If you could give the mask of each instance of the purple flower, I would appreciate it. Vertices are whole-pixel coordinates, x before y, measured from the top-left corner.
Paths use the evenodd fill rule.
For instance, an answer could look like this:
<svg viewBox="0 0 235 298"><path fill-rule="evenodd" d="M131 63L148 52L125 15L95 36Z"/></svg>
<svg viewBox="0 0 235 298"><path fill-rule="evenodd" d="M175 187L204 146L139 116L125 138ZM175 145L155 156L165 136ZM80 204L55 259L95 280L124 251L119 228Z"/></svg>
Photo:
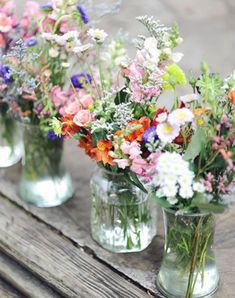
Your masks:
<svg viewBox="0 0 235 298"><path fill-rule="evenodd" d="M34 38L31 38L27 39L25 43L26 43L26 46L30 47L34 46L38 43L36 39Z"/></svg>
<svg viewBox="0 0 235 298"><path fill-rule="evenodd" d="M49 131L47 135L48 139L53 140L61 139L64 137L62 135L58 135L54 133L56 132L52 131Z"/></svg>
<svg viewBox="0 0 235 298"><path fill-rule="evenodd" d="M9 84L13 82L13 79L10 73L9 68L7 65L3 65L1 66L0 67L0 76L4 81L5 84Z"/></svg>
<svg viewBox="0 0 235 298"><path fill-rule="evenodd" d="M74 88L78 88L80 89L84 88L84 85L91 83L92 79L91 75L89 74L82 73L74 75L71 77L71 81L74 87Z"/></svg>
<svg viewBox="0 0 235 298"><path fill-rule="evenodd" d="M78 10L81 16L82 21L83 19L84 24L87 24L89 22L89 18L83 6L82 5L78 5L80 6L77 6L77 10Z"/></svg>
<svg viewBox="0 0 235 298"><path fill-rule="evenodd" d="M46 12L54 11L53 10L53 6L50 4L42 4L41 6L40 4L40 9Z"/></svg>
<svg viewBox="0 0 235 298"><path fill-rule="evenodd" d="M145 143L149 143L157 139L158 137L156 130L157 127L156 126L152 126L146 130L143 135L143 140Z"/></svg>

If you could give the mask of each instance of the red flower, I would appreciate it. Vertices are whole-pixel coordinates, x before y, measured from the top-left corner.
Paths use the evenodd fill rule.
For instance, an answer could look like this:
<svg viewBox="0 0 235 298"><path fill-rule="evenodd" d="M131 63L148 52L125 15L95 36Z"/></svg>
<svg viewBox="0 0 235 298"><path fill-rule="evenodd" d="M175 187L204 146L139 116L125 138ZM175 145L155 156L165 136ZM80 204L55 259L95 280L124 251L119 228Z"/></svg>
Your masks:
<svg viewBox="0 0 235 298"><path fill-rule="evenodd" d="M74 115L68 115L66 116L61 118L60 121L62 122L62 126L61 131L62 131L62 135L66 136L68 138L72 137L69 135L72 135L76 133L80 128L80 127L76 125L73 121Z"/></svg>

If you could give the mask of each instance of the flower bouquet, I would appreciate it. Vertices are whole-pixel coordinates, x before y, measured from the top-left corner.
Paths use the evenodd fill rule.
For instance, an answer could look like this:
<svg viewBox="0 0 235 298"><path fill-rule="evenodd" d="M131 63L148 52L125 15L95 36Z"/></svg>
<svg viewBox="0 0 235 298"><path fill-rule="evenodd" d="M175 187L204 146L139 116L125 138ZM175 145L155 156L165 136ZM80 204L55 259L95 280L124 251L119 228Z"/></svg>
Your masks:
<svg viewBox="0 0 235 298"><path fill-rule="evenodd" d="M63 116L63 111L69 103L73 102L75 96L70 88L66 88L67 77L67 73L71 71L73 62L72 59L75 51L79 51L86 36L86 31L84 26L88 21L88 17L82 6L77 5L76 1L57 3L53 2L50 4L41 6L41 11L42 17L39 22L36 36L19 40L15 44L4 57L3 66L5 68L10 81L10 87L7 93L7 101L12 112L17 115L23 128L25 153L23 165L23 170L19 190L20 196L26 201L41 207L57 206L72 196L73 192L72 182L70 176L65 170L63 159L63 138L56 137L50 127L50 121L54 116Z"/></svg>
<svg viewBox="0 0 235 298"><path fill-rule="evenodd" d="M132 59L126 58L121 39L113 40L103 52L102 46L107 36L103 30L93 29L88 31L96 49L95 62L87 64L86 71L72 76L71 81L75 90L77 100L67 108L63 117L59 119L54 119L54 129L57 134L77 139L79 147L83 148L88 156L97 162L100 169L96 171L91 180L92 200L91 228L93 238L105 248L115 252L123 252L140 251L147 247L156 233L156 210L152 206L146 195L146 191L138 176L148 179L147 170L149 166L148 159L150 153L146 145L147 140L155 137L152 128L160 111L156 103L159 96L166 89L172 88L170 84L179 85L186 83L184 74L176 63L181 59L182 55L171 50L181 42L177 27L168 28L150 18L142 17L137 19L149 30L150 37L139 36L136 42L137 48L136 58ZM91 65L98 65L97 69Z"/></svg>
<svg viewBox="0 0 235 298"><path fill-rule="evenodd" d="M8 70L7 66L1 66L0 69L0 167L7 167L12 165L18 162L22 155L22 147L20 131L17 127L15 122L12 116L9 112L8 105L5 99L7 88L11 80L8 74ZM9 48L17 32L17 25L18 27L17 19L15 13L15 9L13 1L0 1L1 6L0 9L0 55L2 56Z"/></svg>
<svg viewBox="0 0 235 298"><path fill-rule="evenodd" d="M166 110L157 117L157 124L154 129L156 137L149 142L149 150L156 154L148 173L152 175L151 182L155 199L163 208L166 235L163 259L157 279L157 285L159 290L168 297L206 297L213 294L218 286L219 276L215 261L213 246L215 219L214 213L223 212L228 202L224 196L229 193L234 180L235 168L235 153L234 149L235 135L234 102L234 75L225 80L220 79L219 75L210 72L206 64L202 64L202 75L198 78L190 77L189 81L193 89L193 93L180 97L176 96L171 110Z"/></svg>

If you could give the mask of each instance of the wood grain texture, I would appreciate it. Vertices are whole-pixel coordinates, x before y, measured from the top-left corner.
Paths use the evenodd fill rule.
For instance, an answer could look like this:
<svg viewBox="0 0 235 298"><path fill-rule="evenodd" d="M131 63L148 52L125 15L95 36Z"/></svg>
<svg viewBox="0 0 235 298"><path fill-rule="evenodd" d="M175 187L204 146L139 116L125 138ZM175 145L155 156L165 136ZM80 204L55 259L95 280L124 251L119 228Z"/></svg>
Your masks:
<svg viewBox="0 0 235 298"><path fill-rule="evenodd" d="M25 298L12 287L4 281L1 278L0 281L0 297L3 298Z"/></svg>
<svg viewBox="0 0 235 298"><path fill-rule="evenodd" d="M122 297L125 298L140 298L149 297L146 293L126 280L122 277L94 259L82 250L74 246L70 241L59 235L50 229L44 224L31 217L25 212L17 207L6 199L0 197L0 249L18 261L45 281L51 286L57 289L65 297L75 298L79 297L116 298Z"/></svg>
<svg viewBox="0 0 235 298"><path fill-rule="evenodd" d="M12 181L12 184L0 179L0 191L9 198L25 209L51 226L59 230L62 234L76 242L80 246L92 250L97 257L142 286L155 292L155 273L160 264L163 247L163 226L160 220L158 226L158 236L146 250L140 253L126 254L113 254L106 251L96 244L91 237L90 228L90 196L89 183L95 164L88 159L83 152L68 142L65 147L65 155L67 165L72 175L76 189L76 193L73 199L72 199L60 207L47 209L40 209L23 203L16 194L16 184L19 177L20 166L17 166L7 170L5 176L5 180Z"/></svg>
<svg viewBox="0 0 235 298"><path fill-rule="evenodd" d="M30 272L11 259L11 258L1 252L0 253L0 277L4 278L8 283L12 285L12 287L18 290L24 297L35 298L40 298L38 297L47 298L62 298L62 296L57 293L52 289L45 283L40 280Z"/></svg>

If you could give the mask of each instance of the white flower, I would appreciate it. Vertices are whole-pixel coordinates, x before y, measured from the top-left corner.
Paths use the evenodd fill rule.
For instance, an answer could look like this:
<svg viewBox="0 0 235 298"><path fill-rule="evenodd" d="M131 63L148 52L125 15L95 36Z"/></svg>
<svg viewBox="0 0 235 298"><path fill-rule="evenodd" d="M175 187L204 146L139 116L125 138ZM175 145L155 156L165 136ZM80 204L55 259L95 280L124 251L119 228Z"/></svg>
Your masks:
<svg viewBox="0 0 235 298"><path fill-rule="evenodd" d="M180 132L180 128L179 125L173 125L168 122L162 122L164 123L160 123L157 127L157 134L159 138L164 144L169 143L170 143L178 136Z"/></svg>
<svg viewBox="0 0 235 298"><path fill-rule="evenodd" d="M185 55L182 53L172 53L171 58L174 63L179 63L183 57Z"/></svg>
<svg viewBox="0 0 235 298"><path fill-rule="evenodd" d="M181 176L180 176L178 181L181 187L191 186L193 181L194 176L192 172L191 171L187 171Z"/></svg>
<svg viewBox="0 0 235 298"><path fill-rule="evenodd" d="M59 55L59 51L55 48L51 48L49 51L49 56L53 58L57 58Z"/></svg>
<svg viewBox="0 0 235 298"><path fill-rule="evenodd" d="M51 33L42 32L44 33L41 34L42 38L47 39L45 40L50 41L54 40L55 35Z"/></svg>
<svg viewBox="0 0 235 298"><path fill-rule="evenodd" d="M73 51L75 54L79 54L83 53L93 47L94 46L90 43L83 45L74 47Z"/></svg>
<svg viewBox="0 0 235 298"><path fill-rule="evenodd" d="M175 197L177 193L178 189L177 189L176 185L166 185L166 186L162 188L162 190L165 198L166 197Z"/></svg>
<svg viewBox="0 0 235 298"><path fill-rule="evenodd" d="M61 65L63 68L69 68L70 67L70 63L66 62L62 62Z"/></svg>
<svg viewBox="0 0 235 298"><path fill-rule="evenodd" d="M185 108L175 109L172 113L169 114L168 119L169 123L173 125L183 125L187 122L192 122L194 118L194 115L189 109Z"/></svg>
<svg viewBox="0 0 235 298"><path fill-rule="evenodd" d="M200 193L204 193L205 191L205 185L204 187L203 183L199 182L194 182L193 186L193 190Z"/></svg>
<svg viewBox="0 0 235 298"><path fill-rule="evenodd" d="M166 121L168 116L166 112L162 112L164 113L159 114L156 119L157 122L161 123Z"/></svg>
<svg viewBox="0 0 235 298"><path fill-rule="evenodd" d="M117 163L117 164L119 168L124 169L129 166L129 161L126 159L114 159L114 162Z"/></svg>
<svg viewBox="0 0 235 298"><path fill-rule="evenodd" d="M57 35L54 39L55 42L60 46L65 46L66 44L66 40L61 36Z"/></svg>
<svg viewBox="0 0 235 298"><path fill-rule="evenodd" d="M73 30L74 31L69 31L62 36L66 41L70 39L77 39L79 35L79 33L77 31Z"/></svg>
<svg viewBox="0 0 235 298"><path fill-rule="evenodd" d="M104 30L98 29L90 29L89 31L88 29L88 34L92 39L93 40L99 44L102 44L104 42L108 35L107 34Z"/></svg>
<svg viewBox="0 0 235 298"><path fill-rule="evenodd" d="M190 103L196 101L197 101L201 98L200 97L198 94L192 93L194 94L189 94L182 96L179 98L181 102L183 102L185 104Z"/></svg>
<svg viewBox="0 0 235 298"><path fill-rule="evenodd" d="M168 197L167 200L171 205L173 205L177 204L178 200L176 197Z"/></svg>
<svg viewBox="0 0 235 298"><path fill-rule="evenodd" d="M187 199L192 198L194 193L192 187L181 187L179 193L182 198Z"/></svg>

